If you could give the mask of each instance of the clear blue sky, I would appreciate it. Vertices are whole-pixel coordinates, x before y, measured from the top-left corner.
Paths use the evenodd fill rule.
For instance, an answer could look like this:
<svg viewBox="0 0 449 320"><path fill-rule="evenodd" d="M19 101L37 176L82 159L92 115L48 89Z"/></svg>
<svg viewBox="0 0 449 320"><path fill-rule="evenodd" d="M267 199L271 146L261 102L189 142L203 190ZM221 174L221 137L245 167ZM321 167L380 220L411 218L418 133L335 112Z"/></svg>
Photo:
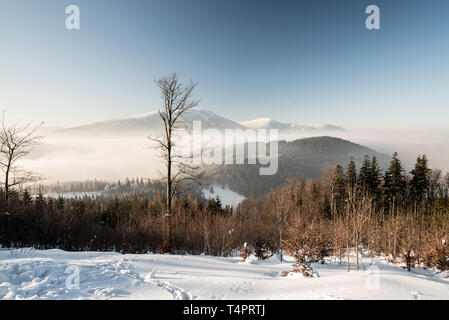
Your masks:
<svg viewBox="0 0 449 320"><path fill-rule="evenodd" d="M449 1L347 0L343 1L205 0L46 0L42 1L0 0L0 109L7 110L10 117L28 120L44 121L49 125L75 125L151 111L159 107L160 98L152 80L175 70L185 79L194 79L200 83L195 95L202 99L201 107L238 121L261 117L271 117L281 121L300 123L328 122L350 128L359 127L381 128L386 127L447 127L449 115ZM70 31L65 28L65 6L77 4L81 12L81 31ZM365 7L370 4L379 5L381 12L381 30L366 30L365 25Z"/></svg>

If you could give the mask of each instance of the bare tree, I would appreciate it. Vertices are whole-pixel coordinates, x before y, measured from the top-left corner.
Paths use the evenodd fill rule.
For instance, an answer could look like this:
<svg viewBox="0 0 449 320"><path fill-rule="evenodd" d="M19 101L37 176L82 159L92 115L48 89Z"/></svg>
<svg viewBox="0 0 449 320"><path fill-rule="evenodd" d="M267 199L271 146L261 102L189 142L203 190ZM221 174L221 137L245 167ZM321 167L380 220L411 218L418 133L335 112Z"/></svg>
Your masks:
<svg viewBox="0 0 449 320"><path fill-rule="evenodd" d="M444 198L444 179L443 174L441 169L435 169L437 168L430 170L429 181L428 197L431 202L438 198Z"/></svg>
<svg viewBox="0 0 449 320"><path fill-rule="evenodd" d="M361 191L356 184L354 188L348 187L346 203L346 218L345 216L346 224L347 248L347 257L348 271L350 271L350 260L349 256L350 252L350 233L353 232L353 243L355 247L356 255L356 266L357 272L360 268L359 257L361 253L359 248L362 244L362 232L365 225L373 211L372 200L366 193Z"/></svg>
<svg viewBox="0 0 449 320"><path fill-rule="evenodd" d="M444 177L445 194L445 197L448 197L449 195L449 173L448 171Z"/></svg>
<svg viewBox="0 0 449 320"><path fill-rule="evenodd" d="M199 167L192 165L190 160L193 155L187 156L175 150L176 144L176 139L175 130L185 126L181 117L184 113L198 105L199 101L192 98L193 91L198 84L191 81L187 84L180 82L178 73L174 73L170 75L154 81L160 89L163 102L163 107L159 110L159 114L165 127L161 138L155 138L147 137L152 141L156 142L161 152L162 157L165 161L166 171L164 178L166 185L166 217L170 218L172 211L172 199L180 192L179 188L181 183L188 180L197 181L198 177L196 172Z"/></svg>
<svg viewBox="0 0 449 320"><path fill-rule="evenodd" d="M5 201L8 208L9 202L9 197L10 191L13 187L41 179L37 175L30 171L21 168L18 164L19 161L31 153L32 149L38 142L38 140L44 137L36 135L37 130L43 125L32 126L30 122L21 127L18 122L12 124L8 124L6 118L5 113L1 119L0 138L0 167L4 175L3 182L0 182L4 189L5 195Z"/></svg>

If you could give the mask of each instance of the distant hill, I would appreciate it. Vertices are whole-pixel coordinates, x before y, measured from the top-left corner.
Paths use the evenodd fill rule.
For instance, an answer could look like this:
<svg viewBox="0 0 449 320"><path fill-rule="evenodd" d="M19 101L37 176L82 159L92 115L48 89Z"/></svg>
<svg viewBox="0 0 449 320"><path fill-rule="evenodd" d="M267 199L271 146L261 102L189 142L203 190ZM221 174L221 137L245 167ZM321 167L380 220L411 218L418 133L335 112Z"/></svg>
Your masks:
<svg viewBox="0 0 449 320"><path fill-rule="evenodd" d="M160 116L156 111L145 114L99 122L91 124L64 129L56 131L59 134L75 136L115 137L146 136L162 132L163 126ZM220 116L210 111L199 109L192 109L185 113L181 118L184 127L191 129L193 121L201 121L201 125L202 129L208 129L212 128L220 130L229 129L243 129L245 128L236 122Z"/></svg>
<svg viewBox="0 0 449 320"><path fill-rule="evenodd" d="M298 132L307 132L307 133L323 131L343 131L345 130L341 127L329 124L319 124L301 125L290 123L285 123L274 120L270 118L258 118L253 120L240 122L241 125L248 128L259 129L276 129L281 130L285 133Z"/></svg>
<svg viewBox="0 0 449 320"><path fill-rule="evenodd" d="M98 122L80 126L68 128L49 130L60 135L75 137L99 137L116 138L144 136L153 135L161 133L163 129L163 124L157 111L144 114ZM202 109L192 109L184 114L181 118L184 127L188 130L192 128L193 121L201 121L201 127L203 130L210 129L215 129L224 132L225 129L278 129L280 133L298 133L331 134L332 132L345 130L337 126L327 124L305 125L299 125L279 122L268 118L261 118L254 120L240 123L221 116L213 112Z"/></svg>
<svg viewBox="0 0 449 320"><path fill-rule="evenodd" d="M229 187L230 189L247 197L253 194L257 195L261 195L285 183L288 178L297 178L304 179L315 178L319 176L323 168L327 166L334 166L339 164L346 168L351 157L354 157L359 169L365 155L376 156L382 168L385 168L389 163L390 157L374 150L352 142L338 138L325 136L301 139L288 142L282 141L278 142L279 154L279 165L277 174L270 176L259 176L259 164L253 165L246 164L240 165L215 165L208 168L206 172L206 176L209 182Z"/></svg>

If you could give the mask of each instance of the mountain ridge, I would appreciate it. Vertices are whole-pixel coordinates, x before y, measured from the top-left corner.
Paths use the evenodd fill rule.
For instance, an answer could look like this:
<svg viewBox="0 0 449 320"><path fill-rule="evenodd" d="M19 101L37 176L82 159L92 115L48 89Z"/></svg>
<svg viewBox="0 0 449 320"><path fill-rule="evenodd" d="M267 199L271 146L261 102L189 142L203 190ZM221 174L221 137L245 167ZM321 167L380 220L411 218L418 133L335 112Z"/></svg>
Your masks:
<svg viewBox="0 0 449 320"><path fill-rule="evenodd" d="M95 122L89 124L54 130L55 133L64 135L87 136L93 135L98 136L116 137L156 134L162 132L163 128L163 124L157 111L154 111L126 117ZM277 129L283 132L291 133L292 131L303 132L340 131L345 129L338 126L326 124L306 125L299 125L287 123L283 123L269 118L260 118L244 122L239 122L226 118L208 110L202 109L192 109L187 112L181 117L184 127L191 131L193 121L201 121L201 126L203 130L208 129L216 129L220 131L227 129ZM266 125L256 122L261 119L266 120Z"/></svg>
<svg viewBox="0 0 449 320"><path fill-rule="evenodd" d="M334 131L334 130L341 131L345 131L342 127L330 124L322 123L313 124L301 125L290 123L285 123L275 120L271 118L266 118L262 117L247 121L238 122L242 125L249 128L258 129L272 129L289 130L308 131L327 130Z"/></svg>

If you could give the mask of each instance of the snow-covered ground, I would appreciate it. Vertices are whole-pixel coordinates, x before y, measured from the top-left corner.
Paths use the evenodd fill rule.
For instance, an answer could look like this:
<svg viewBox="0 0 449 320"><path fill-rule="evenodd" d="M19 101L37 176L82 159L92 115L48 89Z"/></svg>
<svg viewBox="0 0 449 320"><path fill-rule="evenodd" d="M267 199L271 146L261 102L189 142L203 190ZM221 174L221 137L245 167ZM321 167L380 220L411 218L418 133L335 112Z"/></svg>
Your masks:
<svg viewBox="0 0 449 320"><path fill-rule="evenodd" d="M212 185L212 189L203 189L203 196L207 199L213 199L217 198L217 195L219 197L221 201L223 206L227 205L231 207L236 206L246 199L244 196L237 193L231 190L227 187L223 188L218 185ZM210 191L212 190L213 192Z"/></svg>
<svg viewBox="0 0 449 320"><path fill-rule="evenodd" d="M389 264L381 258L363 258L365 271L357 271L346 272L346 264L330 263L313 265L317 276L313 278L306 278L297 274L283 277L282 272L291 269L291 260L281 263L275 256L265 261L257 261L253 258L244 263L237 257L188 256L149 254L142 255L96 252L66 252L59 250L33 251L17 251L1 250L0 255L0 299L247 299L423 299L449 299L449 272L439 273L421 268L416 268L409 272L405 271L401 266Z"/></svg>
<svg viewBox="0 0 449 320"><path fill-rule="evenodd" d="M57 198L61 197L66 199L75 198L82 198L88 196L86 197L94 198L102 195L103 191L94 191L92 192L72 192L56 193L52 193L46 194L43 196L48 197Z"/></svg>

